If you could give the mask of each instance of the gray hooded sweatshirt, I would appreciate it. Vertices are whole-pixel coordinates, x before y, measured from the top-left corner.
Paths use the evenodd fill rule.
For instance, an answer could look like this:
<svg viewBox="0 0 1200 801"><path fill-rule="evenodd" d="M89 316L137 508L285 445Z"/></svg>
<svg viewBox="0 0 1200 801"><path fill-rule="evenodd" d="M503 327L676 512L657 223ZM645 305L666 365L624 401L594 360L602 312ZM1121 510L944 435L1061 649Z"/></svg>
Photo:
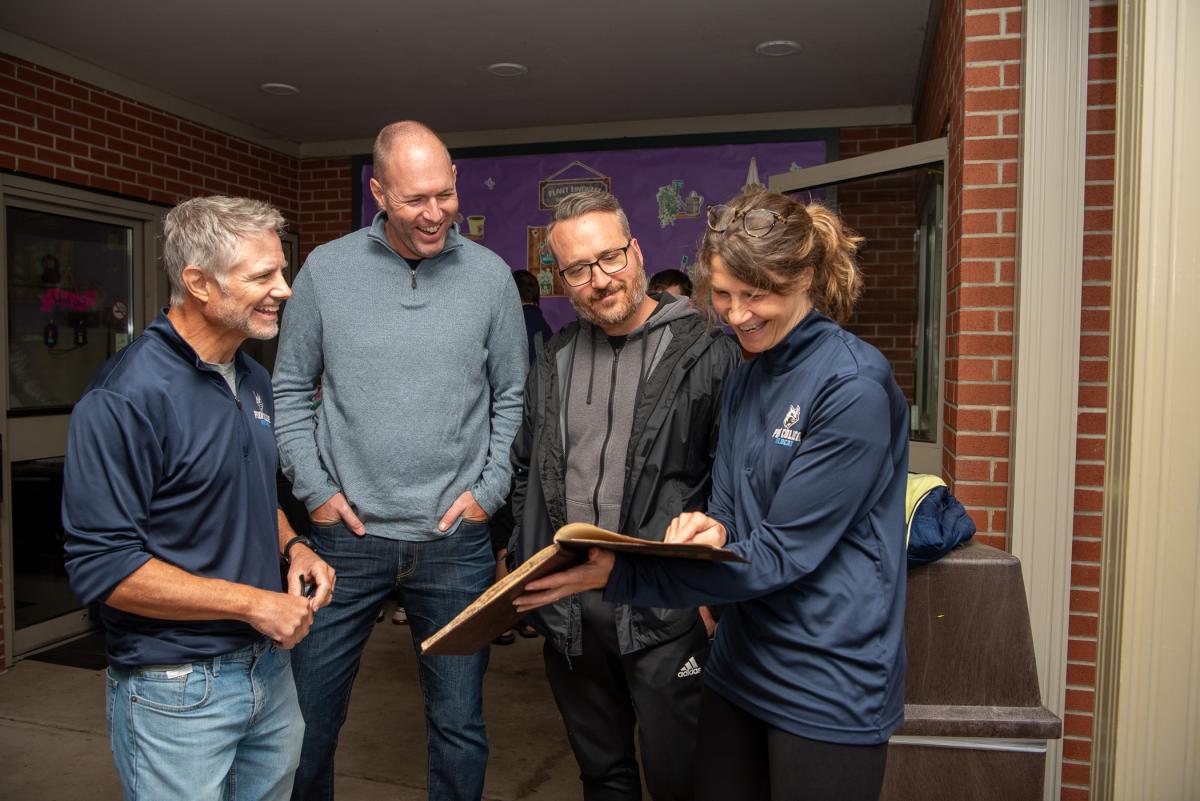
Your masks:
<svg viewBox="0 0 1200 801"><path fill-rule="evenodd" d="M610 337L591 323L582 320L563 412L566 416L565 451L566 457L565 494L567 521L588 523L615 531L619 524L625 485L626 458L636 404L642 384L653 371L670 342L669 322L695 312L684 302L676 301L660 305L641 327L622 337Z"/></svg>
<svg viewBox="0 0 1200 801"><path fill-rule="evenodd" d="M340 490L357 510L369 534L390 539L428 542L454 533L438 533L436 523L458 495L467 489L490 515L504 503L510 484L509 448L520 421L523 384L528 365L526 336L517 290L507 266L496 254L450 231L443 252L412 268L388 243L381 211L371 226L314 249L297 277L284 315L274 376L277 440L283 469L310 512ZM320 377L325 397L318 410L313 407L313 392Z"/></svg>

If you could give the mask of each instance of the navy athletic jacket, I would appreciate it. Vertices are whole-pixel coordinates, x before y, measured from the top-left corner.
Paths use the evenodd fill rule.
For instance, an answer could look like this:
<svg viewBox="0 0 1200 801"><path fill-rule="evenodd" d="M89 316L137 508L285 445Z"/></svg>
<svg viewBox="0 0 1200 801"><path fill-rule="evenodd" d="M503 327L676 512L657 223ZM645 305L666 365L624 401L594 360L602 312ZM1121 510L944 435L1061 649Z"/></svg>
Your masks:
<svg viewBox="0 0 1200 801"><path fill-rule="evenodd" d="M778 345L736 370L726 382L708 514L726 525L729 548L750 559L749 564L712 563L618 555L604 598L649 606L727 605L704 674L712 690L769 725L806 738L844 744L874 744L886 741L903 719L905 542L904 512L908 446L908 407L885 358L876 350L814 310Z"/></svg>
<svg viewBox="0 0 1200 801"><path fill-rule="evenodd" d="M282 590L278 554L276 465L271 384L266 370L239 350L235 356L238 390L236 401L222 375L206 365L177 333L163 312L141 336L107 362L93 379L72 412L64 470L63 521L66 534L66 567L73 590L85 604L104 601L121 581L154 556L198 576L223 579L274 591ZM107 637L108 660L117 667L182 663L235 651L260 636L247 624L233 620L171 621L144 617L101 606Z"/></svg>

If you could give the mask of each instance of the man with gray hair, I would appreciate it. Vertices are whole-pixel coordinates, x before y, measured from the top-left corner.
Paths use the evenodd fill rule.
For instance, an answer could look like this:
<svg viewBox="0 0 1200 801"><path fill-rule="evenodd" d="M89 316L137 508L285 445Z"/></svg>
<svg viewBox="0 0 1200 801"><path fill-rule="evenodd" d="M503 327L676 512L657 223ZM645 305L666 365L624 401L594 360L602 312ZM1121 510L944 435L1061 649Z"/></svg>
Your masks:
<svg viewBox="0 0 1200 801"><path fill-rule="evenodd" d="M280 306L289 295L279 235L283 217L266 203L241 198L207 197L182 202L165 219L164 258L172 301L134 342L110 359L95 376L72 412L64 470L63 515L67 572L73 589L85 604L99 603L107 637L107 685L112 753L126 797L284 799L290 794L303 728L287 651L307 634L315 611L330 601L334 572L309 548L299 546L277 503L272 391L266 370L237 349L246 338L266 339L277 335ZM290 561L286 589L280 575L280 558Z"/></svg>
<svg viewBox="0 0 1200 801"><path fill-rule="evenodd" d="M417 645L447 623L491 584L495 569L487 520L504 503L512 476L507 454L520 418L522 384L527 370L526 341L518 294L508 266L494 253L460 235L453 227L457 213L456 172L444 143L425 125L407 120L386 126L378 136L370 190L381 209L368 227L314 249L299 274L283 326L274 376L279 416L277 436L283 467L312 520L311 538L339 574L338 593L295 655L296 679L307 728L294 799L329 799L334 794L334 754L362 652L381 604L397 587ZM428 738L428 796L439 801L478 801L482 794L488 754L482 708L482 682L489 656L486 649L472 656L417 656ZM315 412L311 400L319 378L324 400Z"/></svg>
<svg viewBox="0 0 1200 801"><path fill-rule="evenodd" d="M567 296L580 319L551 338L532 367L525 388L524 419L512 449L515 480L512 504L516 525L509 549L515 566L550 543L556 530L566 523L583 522L649 540L662 540L668 523L681 512L706 509L723 381L739 360L733 341L712 327L680 297L648 293L642 253L616 197L604 191L586 191L567 195L556 207L547 235ZM637 608L605 602L598 590L569 597L531 613L530 620L545 637L545 670L580 770L585 801L635 801L642 798L634 730L638 728L646 786L656 801L691 799L695 737L702 673L708 650L708 632L696 610Z"/></svg>

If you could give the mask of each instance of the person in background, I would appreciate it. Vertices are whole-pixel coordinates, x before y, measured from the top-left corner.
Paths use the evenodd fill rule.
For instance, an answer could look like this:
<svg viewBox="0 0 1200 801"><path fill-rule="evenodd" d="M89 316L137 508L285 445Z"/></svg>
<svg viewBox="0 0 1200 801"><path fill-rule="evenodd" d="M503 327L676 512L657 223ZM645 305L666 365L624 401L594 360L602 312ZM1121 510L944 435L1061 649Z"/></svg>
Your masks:
<svg viewBox="0 0 1200 801"><path fill-rule="evenodd" d="M514 567L551 542L554 532L565 523L583 522L645 539L661 540L668 522L680 512L702 510L708 496L722 384L738 361L736 347L681 298L648 294L641 249L616 198L607 192L587 191L568 195L557 204L547 235L565 290L580 319L558 332L542 350L526 382L524 420L513 445L515 529L510 550ZM693 756L701 677L708 651L708 633L696 609L668 610L653 604L612 604L594 591L563 599L533 615L534 626L545 636L545 669L579 767L586 801L642 798L636 745L639 741L646 785L656 801L692 798Z"/></svg>
<svg viewBox="0 0 1200 801"><path fill-rule="evenodd" d="M553 333L540 308L540 291L537 278L525 270L519 270L512 273L520 296L525 323L528 345L529 364L533 363L535 356L535 344L539 342L543 345L549 340Z"/></svg>
<svg viewBox="0 0 1200 801"><path fill-rule="evenodd" d="M656 294L664 291L676 297L692 298L693 290L692 280L683 271L675 269L667 269L654 274L650 277L649 292Z"/></svg>
<svg viewBox="0 0 1200 801"><path fill-rule="evenodd" d="M527 360L518 293L503 259L452 229L458 206L455 169L444 143L426 125L406 120L386 126L376 139L370 190L380 209L370 226L314 249L297 278L284 320L274 377L278 408L277 439L283 468L309 511L316 548L339 572L339 590L295 655L296 686L307 725L294 799L326 799L334 797L334 755L361 655L381 604L398 583L415 645L428 638L489 587L496 573L487 520L503 503L512 479L507 453L519 422ZM428 738L428 795L439 801L478 801L483 791L488 751L482 705L482 683L490 652L486 648L472 656L417 656ZM320 378L325 400L315 414L309 401Z"/></svg>
<svg viewBox="0 0 1200 801"><path fill-rule="evenodd" d="M698 801L801 798L822 801L866 801L879 798L889 736L902 724L904 691L905 498L908 451L908 406L883 355L838 325L849 318L863 282L853 257L861 239L847 230L837 215L819 204L805 206L777 193L747 193L711 210L699 258L699 294L734 331L743 349L758 355L727 380L708 510L684 513L671 521L665 540L726 547L749 560L745 564L631 557L594 548L585 564L532 583L515 604L520 612L602 586L606 601L678 607L707 603L725 604L705 674L695 775Z"/></svg>
<svg viewBox="0 0 1200 801"><path fill-rule="evenodd" d="M396 605L393 609L391 617L391 621L393 625L408 625L407 615L403 606L403 601L400 595L399 587L396 587L388 596L387 600L393 601ZM382 622L385 615L385 609L386 603L380 605L376 618L376 623Z"/></svg>
<svg viewBox="0 0 1200 801"><path fill-rule="evenodd" d="M65 566L73 589L85 605L99 603L107 642L107 702L112 754L126 799L236 798L281 801L290 795L304 728L287 650L305 637L317 610L329 603L336 576L303 538L295 536L277 502L272 390L266 370L238 348L248 338L267 340L277 335L280 306L291 294L283 276L285 261L278 233L284 221L275 208L256 200L215 196L187 200L165 217L163 257L170 286L170 303L136 340L104 364L73 409L65 458L62 514L65 533ZM280 557L288 564L286 588L280 576Z"/></svg>

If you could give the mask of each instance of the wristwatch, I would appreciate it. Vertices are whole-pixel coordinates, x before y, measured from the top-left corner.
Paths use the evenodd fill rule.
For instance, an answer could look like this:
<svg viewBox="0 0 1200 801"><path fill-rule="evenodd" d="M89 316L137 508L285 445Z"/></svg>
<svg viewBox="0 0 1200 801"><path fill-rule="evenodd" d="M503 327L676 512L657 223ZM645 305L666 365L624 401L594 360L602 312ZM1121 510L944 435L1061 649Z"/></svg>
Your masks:
<svg viewBox="0 0 1200 801"><path fill-rule="evenodd" d="M281 556L282 561L286 564L290 564L290 552L295 544L302 544L306 546L315 553L317 553L316 547L312 540L305 536L301 535L296 535L287 542L284 547Z"/></svg>

